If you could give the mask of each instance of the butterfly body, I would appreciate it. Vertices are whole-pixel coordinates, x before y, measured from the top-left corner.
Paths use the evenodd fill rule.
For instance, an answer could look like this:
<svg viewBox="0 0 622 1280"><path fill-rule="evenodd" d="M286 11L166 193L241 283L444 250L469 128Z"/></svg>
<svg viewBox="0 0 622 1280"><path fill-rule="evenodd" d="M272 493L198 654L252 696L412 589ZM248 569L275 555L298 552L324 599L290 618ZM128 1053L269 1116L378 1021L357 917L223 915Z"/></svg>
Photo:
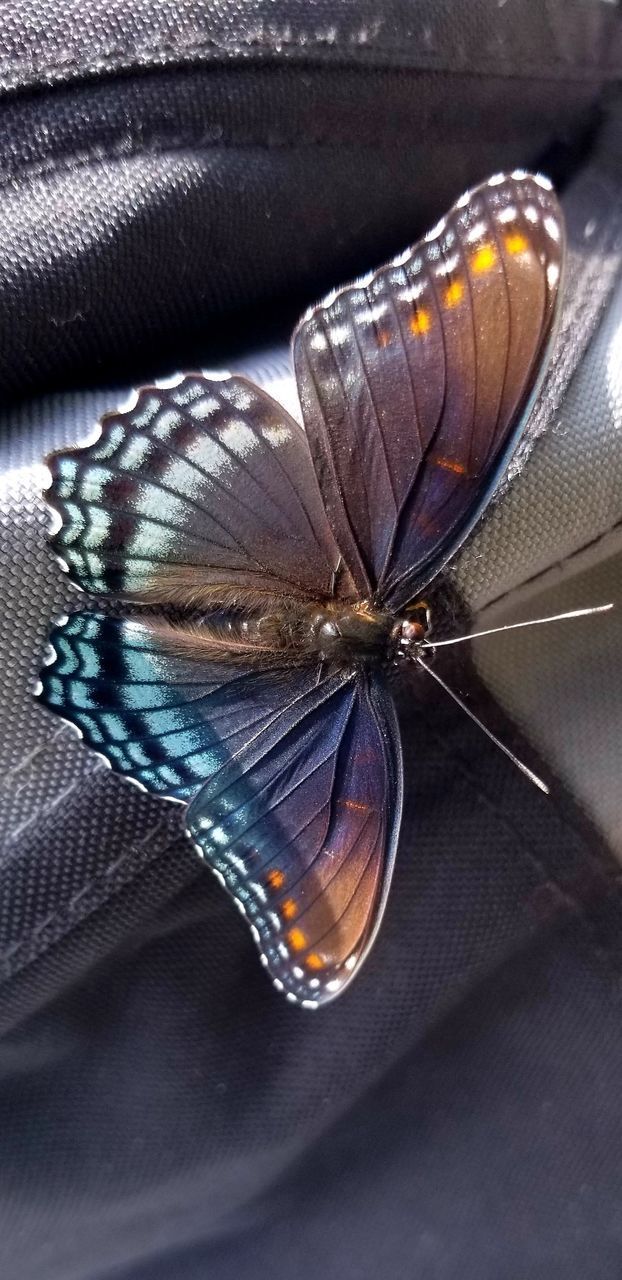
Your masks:
<svg viewBox="0 0 622 1280"><path fill-rule="evenodd" d="M436 229L390 264L328 297L304 317L294 335L293 358L305 430L262 390L240 376L185 375L174 384L143 388L124 409L104 417L97 440L49 458L54 550L75 583L89 594L115 600L119 616L84 609L53 629L40 689L49 708L72 723L112 766L142 788L187 804L186 826L195 846L243 911L275 986L304 1007L323 1005L347 988L371 949L386 905L399 834L403 759L387 671L419 656L431 624L421 593L460 546L493 495L520 438L546 365L557 315L564 247L562 212L546 178L518 172L494 177L461 197Z"/></svg>
<svg viewBox="0 0 622 1280"><path fill-rule="evenodd" d="M184 645L189 656L194 648L197 660L204 661L216 656L223 662L279 666L327 663L338 669L368 667L381 669L394 665L399 658L416 656L418 644L426 635L424 622L413 620L413 611L402 617L374 607L369 600L351 603L275 600L270 609L240 611L243 596L238 596L238 611L225 614L208 615L187 621L179 620L171 629L171 639L176 638L178 650Z"/></svg>

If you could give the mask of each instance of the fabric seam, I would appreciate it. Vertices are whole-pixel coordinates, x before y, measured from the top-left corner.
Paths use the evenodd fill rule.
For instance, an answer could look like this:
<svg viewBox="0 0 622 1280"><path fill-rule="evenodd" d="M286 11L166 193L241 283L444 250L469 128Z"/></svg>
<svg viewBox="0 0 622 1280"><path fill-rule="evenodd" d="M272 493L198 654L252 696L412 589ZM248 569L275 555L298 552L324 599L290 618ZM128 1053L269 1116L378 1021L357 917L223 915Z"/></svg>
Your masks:
<svg viewBox="0 0 622 1280"><path fill-rule="evenodd" d="M479 57L476 68L452 66L450 52L439 53L419 48L406 57L402 46L370 41L367 32L362 30L340 38L330 31L308 35L302 33L294 39L285 35L259 33L244 40L238 36L233 42L206 37L194 44L170 42L157 46L103 49L91 64L69 56L65 61L34 62L30 60L16 61L0 70L0 76L11 74L2 87L4 94L32 88L50 89L50 84L75 78L95 78L103 72L113 74L126 70L156 71L175 63L238 58L248 66L248 59L280 58L285 49L311 61L310 54L320 61L348 62L354 67L368 65L378 58L395 67L413 71L432 71L454 77L476 78L494 73L499 74L504 64L512 70L510 75L501 73L503 78L549 80L553 74L561 80L592 79L602 84L610 78L615 82L620 78L619 65L569 61L561 55L540 63L526 63L520 67L502 52Z"/></svg>

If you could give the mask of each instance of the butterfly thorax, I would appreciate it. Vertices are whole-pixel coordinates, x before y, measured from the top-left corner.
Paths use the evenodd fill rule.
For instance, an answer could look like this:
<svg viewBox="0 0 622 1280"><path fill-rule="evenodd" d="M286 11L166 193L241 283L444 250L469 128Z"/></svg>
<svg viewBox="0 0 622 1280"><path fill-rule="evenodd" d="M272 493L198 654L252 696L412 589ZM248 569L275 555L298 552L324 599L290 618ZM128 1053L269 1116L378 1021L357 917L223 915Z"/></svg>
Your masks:
<svg viewBox="0 0 622 1280"><path fill-rule="evenodd" d="M312 619L306 646L325 660L348 665L392 665L399 656L404 656L425 637L425 625L415 618L397 616L390 612L375 608L370 602L364 601L351 605L325 606L318 609Z"/></svg>

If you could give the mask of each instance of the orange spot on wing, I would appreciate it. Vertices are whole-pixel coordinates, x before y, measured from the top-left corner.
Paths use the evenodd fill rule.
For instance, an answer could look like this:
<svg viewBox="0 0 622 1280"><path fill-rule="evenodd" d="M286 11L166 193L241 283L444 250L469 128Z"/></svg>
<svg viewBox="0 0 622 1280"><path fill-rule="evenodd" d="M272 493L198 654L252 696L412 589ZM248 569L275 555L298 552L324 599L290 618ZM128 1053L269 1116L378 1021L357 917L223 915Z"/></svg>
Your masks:
<svg viewBox="0 0 622 1280"><path fill-rule="evenodd" d="M296 902L291 898L284 901L281 907L281 913L286 920L292 920L296 916L298 908Z"/></svg>
<svg viewBox="0 0 622 1280"><path fill-rule="evenodd" d="M359 812L369 812L370 806L364 802L347 798L349 799L341 799L337 802L347 809Z"/></svg>
<svg viewBox="0 0 622 1280"><path fill-rule="evenodd" d="M459 281L454 281L445 288L444 299L445 305L451 308L457 305L462 299L464 291L464 285Z"/></svg>
<svg viewBox="0 0 622 1280"><path fill-rule="evenodd" d="M529 248L529 243L525 236L518 232L508 234L505 238L505 247L510 254L515 255L525 252Z"/></svg>
<svg viewBox="0 0 622 1280"><path fill-rule="evenodd" d="M379 330L377 336L377 340L378 344L381 348L385 348L390 344L391 340L391 335L388 331L384 330Z"/></svg>
<svg viewBox="0 0 622 1280"><path fill-rule="evenodd" d="M489 244L484 244L474 253L471 259L471 264L472 268L475 273L483 273L492 268L496 260L496 254L494 248Z"/></svg>
<svg viewBox="0 0 622 1280"><path fill-rule="evenodd" d="M266 879L270 887L276 890L280 889L285 884L285 875L280 869L274 868L268 872Z"/></svg>
<svg viewBox="0 0 622 1280"><path fill-rule="evenodd" d="M324 962L321 956L318 953L312 952L306 957L306 964L309 969L318 970L324 967Z"/></svg>
<svg viewBox="0 0 622 1280"><path fill-rule="evenodd" d="M431 323L429 312L424 309L420 309L415 312L410 321L410 328L412 333L416 336L420 336L425 334L429 330Z"/></svg>
<svg viewBox="0 0 622 1280"><path fill-rule="evenodd" d="M452 459L444 457L433 457L429 460L435 465L459 475L466 475L467 473L466 467L461 463Z"/></svg>
<svg viewBox="0 0 622 1280"><path fill-rule="evenodd" d="M288 940L292 948L297 951L303 950L307 944L307 940L306 936L301 929L294 927L287 933Z"/></svg>

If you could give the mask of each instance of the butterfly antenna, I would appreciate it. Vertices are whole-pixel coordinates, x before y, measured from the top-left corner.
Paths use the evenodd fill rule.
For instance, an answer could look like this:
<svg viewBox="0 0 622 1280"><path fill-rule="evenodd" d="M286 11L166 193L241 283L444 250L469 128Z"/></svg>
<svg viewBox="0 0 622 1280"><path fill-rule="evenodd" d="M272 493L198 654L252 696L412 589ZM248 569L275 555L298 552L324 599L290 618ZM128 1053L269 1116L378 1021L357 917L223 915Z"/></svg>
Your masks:
<svg viewBox="0 0 622 1280"><path fill-rule="evenodd" d="M606 604L592 607L579 609L558 614L479 631L456 637L434 641L422 641L421 648L432 649L443 646L449 646L490 635L512 630L563 620L578 618L606 612L612 609L615 605L611 602Z"/></svg>
<svg viewBox="0 0 622 1280"><path fill-rule="evenodd" d="M455 693L437 673L418 655L416 661L444 690L497 747L512 761L517 768L545 794L549 794L550 790L546 783L541 779L519 759L514 755L506 745L501 742L473 712L461 697Z"/></svg>

